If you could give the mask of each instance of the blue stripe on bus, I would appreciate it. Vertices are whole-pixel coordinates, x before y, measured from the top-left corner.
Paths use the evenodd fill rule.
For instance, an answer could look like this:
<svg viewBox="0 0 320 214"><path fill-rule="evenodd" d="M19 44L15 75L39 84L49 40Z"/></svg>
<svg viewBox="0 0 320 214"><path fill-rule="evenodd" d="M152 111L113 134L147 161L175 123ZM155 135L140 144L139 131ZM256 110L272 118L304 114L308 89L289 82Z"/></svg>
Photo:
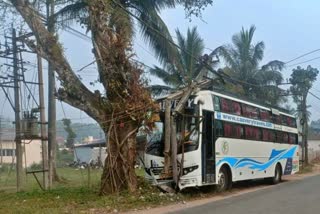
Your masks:
<svg viewBox="0 0 320 214"><path fill-rule="evenodd" d="M219 165L223 163L227 163L232 167L236 169L246 167L260 171L262 171L268 168L274 164L276 162L284 159L293 158L294 155L297 148L297 146L287 150L276 151L278 150L272 150L269 161L265 162L266 163L259 162L253 159L247 158L242 158L226 157L220 160L216 165Z"/></svg>

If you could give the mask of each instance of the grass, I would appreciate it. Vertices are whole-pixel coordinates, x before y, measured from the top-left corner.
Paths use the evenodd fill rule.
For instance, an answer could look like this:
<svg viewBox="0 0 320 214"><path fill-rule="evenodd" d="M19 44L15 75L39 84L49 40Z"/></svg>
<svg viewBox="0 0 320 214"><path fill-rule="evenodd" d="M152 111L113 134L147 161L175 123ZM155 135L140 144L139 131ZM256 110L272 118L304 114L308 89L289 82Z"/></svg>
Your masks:
<svg viewBox="0 0 320 214"><path fill-rule="evenodd" d="M314 164L310 164L308 165L304 167L303 168L300 164L299 171L297 174L304 174L313 172L313 170Z"/></svg>
<svg viewBox="0 0 320 214"><path fill-rule="evenodd" d="M56 184L52 190L44 192L37 185L36 181L30 176L28 176L26 192L15 193L15 186L14 172L12 172L10 179L4 182L4 178L0 180L0 213L95 213L121 211L150 208L155 206L173 203L182 202L185 198L181 195L165 194L160 193L159 190L146 183L143 178L139 177L139 188L137 192L133 194L125 192L118 195L100 196L98 193L101 170L92 170L90 188L88 186L88 170L78 170L71 168L63 168L58 170L59 175L64 178L64 182ZM143 170L137 170L137 174L141 176L143 174ZM4 183L5 185L12 188L3 188Z"/></svg>

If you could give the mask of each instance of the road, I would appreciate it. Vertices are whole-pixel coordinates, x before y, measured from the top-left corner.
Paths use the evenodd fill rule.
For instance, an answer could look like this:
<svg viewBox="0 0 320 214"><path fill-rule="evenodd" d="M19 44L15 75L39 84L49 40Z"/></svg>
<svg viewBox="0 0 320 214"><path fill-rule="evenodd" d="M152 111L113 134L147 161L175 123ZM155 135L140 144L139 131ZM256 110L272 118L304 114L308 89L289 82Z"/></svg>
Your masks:
<svg viewBox="0 0 320 214"><path fill-rule="evenodd" d="M189 214L204 214L208 213L213 214L270 214L313 214L320 213L320 175L302 179L301 180L283 183L270 188L265 189L226 199L187 209L174 212L174 213Z"/></svg>

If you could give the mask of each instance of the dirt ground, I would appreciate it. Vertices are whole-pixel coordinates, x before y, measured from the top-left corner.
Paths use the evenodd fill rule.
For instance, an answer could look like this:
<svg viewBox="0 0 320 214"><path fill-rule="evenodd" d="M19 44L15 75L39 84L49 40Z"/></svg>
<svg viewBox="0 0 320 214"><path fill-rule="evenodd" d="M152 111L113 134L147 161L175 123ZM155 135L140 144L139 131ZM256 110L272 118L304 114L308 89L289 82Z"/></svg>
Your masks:
<svg viewBox="0 0 320 214"><path fill-rule="evenodd" d="M197 199L188 201L183 201L182 203L166 206L155 208L148 209L144 210L138 210L125 213L127 214L137 214L135 213L144 214L148 214L150 213L155 214L159 214L178 211L184 209L202 205L209 203L233 197L252 192L259 190L270 188L273 186L266 184L263 182L254 182L250 185L240 184L236 184L233 189L229 192L219 194L215 194L206 198ZM283 182L291 182L303 179L312 176L320 174L320 163L318 163L313 166L311 171L306 173L292 175L283 177Z"/></svg>

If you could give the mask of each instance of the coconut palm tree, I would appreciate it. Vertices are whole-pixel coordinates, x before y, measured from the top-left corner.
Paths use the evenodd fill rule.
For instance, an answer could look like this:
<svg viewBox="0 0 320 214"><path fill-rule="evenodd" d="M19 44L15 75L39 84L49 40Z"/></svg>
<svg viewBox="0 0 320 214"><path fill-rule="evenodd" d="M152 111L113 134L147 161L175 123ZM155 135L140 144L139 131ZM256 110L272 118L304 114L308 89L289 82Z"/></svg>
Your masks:
<svg viewBox="0 0 320 214"><path fill-rule="evenodd" d="M161 79L166 85L155 85L151 87L152 91L154 95L158 95L164 93L171 92L179 88L185 87L189 85L199 74L201 70L199 63L199 58L203 56L205 48L203 39L200 36L198 32L196 27L191 28L193 29L188 29L186 37L178 30L176 30L177 43L180 48L176 50L177 55L176 57L177 61L174 63L168 59L164 56L165 61L163 62L161 67L155 66L150 69L150 73L155 76ZM213 64L209 66L214 66L215 62Z"/></svg>
<svg viewBox="0 0 320 214"><path fill-rule="evenodd" d="M106 7L108 9L112 8L110 15L111 16L107 18L109 27L114 29L115 34L118 28L126 29L125 31L128 35L122 35L131 39L135 31L135 26L136 20L139 27L140 32L146 41L154 51L156 56L161 63L168 60L168 59L174 63L176 52L177 51L173 44L173 40L166 25L163 21L159 14L161 10L168 8L174 8L178 2L174 0L143 0L145 1L133 0L124 1L120 0L111 0ZM73 23L74 21L79 22L90 30L89 16L90 16L88 8L90 5L90 1L84 0L73 0L66 3L69 4L65 6L55 14L58 23L62 23L62 27Z"/></svg>
<svg viewBox="0 0 320 214"><path fill-rule="evenodd" d="M276 86L281 83L283 79L281 72L284 66L283 62L275 60L268 63L260 67L260 63L263 59L265 46L264 42L261 41L255 44L253 43L253 39L256 28L252 25L249 30L242 29L240 33L236 34L232 37L232 44L221 47L219 51L227 66L228 73L236 82L242 86L245 95L250 97L257 98L261 97L271 104L277 104L284 98L279 95L283 91Z"/></svg>

